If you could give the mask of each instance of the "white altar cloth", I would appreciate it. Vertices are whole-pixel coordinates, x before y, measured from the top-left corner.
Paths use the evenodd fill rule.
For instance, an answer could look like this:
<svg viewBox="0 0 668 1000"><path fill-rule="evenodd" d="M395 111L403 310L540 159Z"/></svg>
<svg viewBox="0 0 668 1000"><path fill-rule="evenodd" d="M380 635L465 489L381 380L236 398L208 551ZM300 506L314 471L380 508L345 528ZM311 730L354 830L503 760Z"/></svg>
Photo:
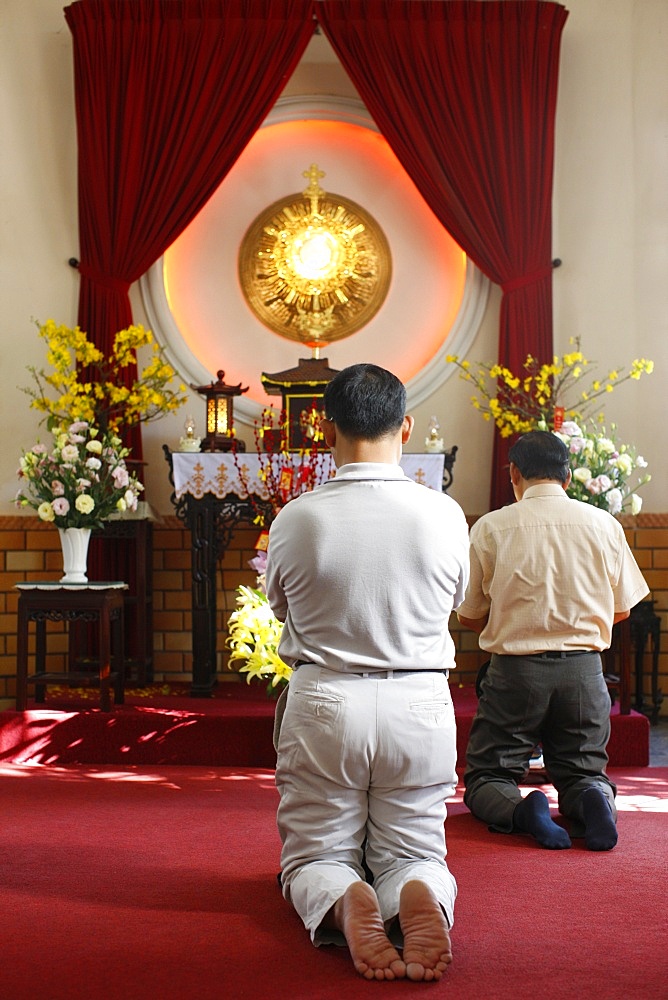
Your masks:
<svg viewBox="0 0 668 1000"><path fill-rule="evenodd" d="M267 493L263 482L258 473L271 456L266 455L260 459L258 455L242 453L235 455L221 452L203 453L172 452L174 486L176 499L188 494L200 500L208 492L220 499L232 494L244 499L251 493L267 500ZM419 453L402 455L401 466L405 474L417 482L437 491L442 492L444 465L444 454ZM324 482L335 474L334 462L329 452L318 455L318 482ZM282 455L271 457L277 471L285 459ZM298 467L301 461L300 455L296 453L292 456L293 464Z"/></svg>

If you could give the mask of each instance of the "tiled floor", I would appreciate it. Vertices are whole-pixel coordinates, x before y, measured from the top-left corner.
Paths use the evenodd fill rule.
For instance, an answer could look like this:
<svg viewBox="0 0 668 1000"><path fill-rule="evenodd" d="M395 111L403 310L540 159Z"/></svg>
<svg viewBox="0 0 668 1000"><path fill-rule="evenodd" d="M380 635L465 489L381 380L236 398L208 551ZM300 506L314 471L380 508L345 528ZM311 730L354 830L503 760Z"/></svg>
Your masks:
<svg viewBox="0 0 668 1000"><path fill-rule="evenodd" d="M668 719L663 718L654 725L650 726L650 766L663 767L668 767Z"/></svg>

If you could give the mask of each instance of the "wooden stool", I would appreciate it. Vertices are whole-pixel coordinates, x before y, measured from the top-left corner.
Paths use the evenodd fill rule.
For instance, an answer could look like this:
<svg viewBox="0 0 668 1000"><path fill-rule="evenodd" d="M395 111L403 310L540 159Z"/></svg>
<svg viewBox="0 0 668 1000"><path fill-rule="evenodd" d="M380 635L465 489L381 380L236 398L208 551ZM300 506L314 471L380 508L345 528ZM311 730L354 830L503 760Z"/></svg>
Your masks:
<svg viewBox="0 0 668 1000"><path fill-rule="evenodd" d="M20 592L18 608L16 708L19 712L27 710L27 684L35 684L35 701L44 702L46 686L50 684L84 684L99 683L101 709L106 712L110 711L110 687L113 680L115 704L124 702L124 653L123 649L124 595L128 585L122 582L91 582L77 585L34 581L14 585ZM74 670L51 672L46 671L46 621L67 622L99 622L99 672L95 674ZM29 624L35 621L35 674L28 675L28 646ZM70 662L74 658L70 649Z"/></svg>

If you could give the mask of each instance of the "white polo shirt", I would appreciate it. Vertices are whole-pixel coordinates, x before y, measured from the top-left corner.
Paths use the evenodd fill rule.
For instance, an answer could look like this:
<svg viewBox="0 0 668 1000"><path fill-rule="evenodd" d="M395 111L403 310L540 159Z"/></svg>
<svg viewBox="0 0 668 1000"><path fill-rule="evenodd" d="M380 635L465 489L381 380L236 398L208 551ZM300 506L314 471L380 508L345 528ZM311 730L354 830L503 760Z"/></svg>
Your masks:
<svg viewBox="0 0 668 1000"><path fill-rule="evenodd" d="M468 527L462 509L451 497L413 482L396 464L356 463L340 467L335 478L287 503L270 528L267 573L267 595L274 614L285 623L278 653L288 665L300 659L340 671L399 669L448 670L454 668L454 645L448 630L449 614L462 602L468 578Z"/></svg>

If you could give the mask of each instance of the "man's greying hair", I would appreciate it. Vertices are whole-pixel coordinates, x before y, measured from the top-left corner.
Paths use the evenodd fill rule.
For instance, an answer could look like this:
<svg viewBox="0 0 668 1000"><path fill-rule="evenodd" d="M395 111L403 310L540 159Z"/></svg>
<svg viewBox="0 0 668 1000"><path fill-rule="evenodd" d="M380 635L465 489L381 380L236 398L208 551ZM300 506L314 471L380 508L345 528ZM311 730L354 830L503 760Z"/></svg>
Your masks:
<svg viewBox="0 0 668 1000"><path fill-rule="evenodd" d="M341 371L327 384L324 394L324 406L326 417L334 422L343 434L352 439L376 440L400 428L404 419L406 406L406 389L394 374L376 365L363 363L350 366Z"/></svg>
<svg viewBox="0 0 668 1000"><path fill-rule="evenodd" d="M516 465L524 479L548 479L564 483L568 480L569 467L569 451L564 442L553 433L545 431L531 431L521 436L512 446L509 451L509 460Z"/></svg>

